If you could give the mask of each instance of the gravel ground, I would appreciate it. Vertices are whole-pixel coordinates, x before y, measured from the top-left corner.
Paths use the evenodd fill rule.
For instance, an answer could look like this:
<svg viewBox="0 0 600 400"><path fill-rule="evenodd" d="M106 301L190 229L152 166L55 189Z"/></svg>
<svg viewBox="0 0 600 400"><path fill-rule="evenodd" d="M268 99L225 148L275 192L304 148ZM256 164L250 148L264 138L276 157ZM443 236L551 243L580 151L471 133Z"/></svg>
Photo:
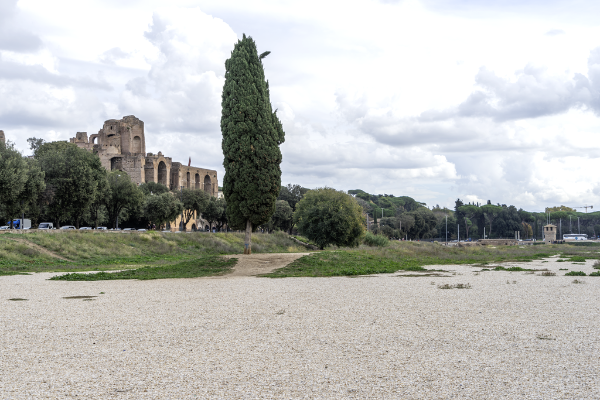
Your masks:
<svg viewBox="0 0 600 400"><path fill-rule="evenodd" d="M45 280L54 274L0 277L0 399L84 398L89 399L253 399L257 398L372 399L600 399L600 277L565 277L559 267L592 272L591 260L585 266L551 261L524 264L557 271L555 278L517 272L483 272L475 275L473 267L442 266L452 272L443 276L403 277L398 274L351 278L296 278L278 279L239 277L141 281L67 282ZM444 284L469 283L472 289L438 289ZM98 296L91 299L65 299L66 296ZM29 301L8 301L19 296ZM576 278L586 283L571 283Z"/></svg>

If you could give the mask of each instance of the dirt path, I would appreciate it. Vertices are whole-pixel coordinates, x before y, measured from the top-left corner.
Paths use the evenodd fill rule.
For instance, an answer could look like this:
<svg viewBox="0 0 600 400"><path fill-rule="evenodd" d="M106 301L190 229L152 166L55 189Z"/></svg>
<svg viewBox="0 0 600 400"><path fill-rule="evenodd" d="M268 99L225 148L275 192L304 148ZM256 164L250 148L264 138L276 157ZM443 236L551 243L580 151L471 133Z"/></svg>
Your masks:
<svg viewBox="0 0 600 400"><path fill-rule="evenodd" d="M239 255L229 255L224 258L237 258L238 260L234 268L232 273L222 276L226 278L237 277L243 277L254 276L271 272L276 269L281 268L289 264L295 260L311 253L263 253L265 254Z"/></svg>
<svg viewBox="0 0 600 400"><path fill-rule="evenodd" d="M65 258L49 250L31 242L25 239L17 238L11 238L8 240L12 240L18 242L27 246L45 255L65 261L69 261L70 262L71 260Z"/></svg>

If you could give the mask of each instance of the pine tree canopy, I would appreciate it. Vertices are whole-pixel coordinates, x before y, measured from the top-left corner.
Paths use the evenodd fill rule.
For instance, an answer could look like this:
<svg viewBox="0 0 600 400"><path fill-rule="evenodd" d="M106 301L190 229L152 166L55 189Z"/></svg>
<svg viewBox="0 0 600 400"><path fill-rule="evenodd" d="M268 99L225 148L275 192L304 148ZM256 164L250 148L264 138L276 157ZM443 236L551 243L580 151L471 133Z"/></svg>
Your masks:
<svg viewBox="0 0 600 400"><path fill-rule="evenodd" d="M281 122L271 107L268 83L265 78L262 60L269 52L262 53L260 57L253 39L245 35L235 45L230 57L225 63L226 71L222 99L222 113L221 124L225 174L223 182L223 190L227 205L227 214L231 229L246 229L247 221L251 222L253 229L269 220L275 209L275 203L281 187L281 165L282 157L279 145L284 142L284 133Z"/></svg>

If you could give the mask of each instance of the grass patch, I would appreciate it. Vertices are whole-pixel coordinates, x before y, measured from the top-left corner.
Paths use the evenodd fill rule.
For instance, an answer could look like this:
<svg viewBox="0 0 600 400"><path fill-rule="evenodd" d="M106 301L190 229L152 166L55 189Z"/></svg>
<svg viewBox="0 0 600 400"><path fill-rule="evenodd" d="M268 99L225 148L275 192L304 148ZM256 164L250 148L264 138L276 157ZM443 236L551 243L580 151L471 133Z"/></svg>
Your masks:
<svg viewBox="0 0 600 400"><path fill-rule="evenodd" d="M565 276L587 276L585 272L581 271L570 271L565 274Z"/></svg>
<svg viewBox="0 0 600 400"><path fill-rule="evenodd" d="M409 260L403 264L399 261L366 252L367 251L329 251L316 253L306 256L301 257L285 267L261 276L276 278L277 277L308 277L343 276L364 275L382 273L392 273L399 270L416 271L426 270L413 260Z"/></svg>
<svg viewBox="0 0 600 400"><path fill-rule="evenodd" d="M158 279L191 278L209 276L222 275L230 271L236 263L237 259L226 259L216 256L207 256L194 260L185 261L174 265L153 267L149 266L125 271L111 272L101 272L89 274L73 273L53 277L49 280L82 281L115 280L130 279L145 280Z"/></svg>
<svg viewBox="0 0 600 400"><path fill-rule="evenodd" d="M600 271L595 271L591 273L587 276L600 276Z"/></svg>
<svg viewBox="0 0 600 400"><path fill-rule="evenodd" d="M576 279L571 282L574 284L584 284L585 282L586 281L582 281L580 280Z"/></svg>
<svg viewBox="0 0 600 400"><path fill-rule="evenodd" d="M363 241L365 245L372 247L384 247L389 245L390 240L386 237L382 235L375 235L370 232L367 232Z"/></svg>
<svg viewBox="0 0 600 400"><path fill-rule="evenodd" d="M125 233L121 232L88 232L71 231L56 233L30 233L25 235L9 234L0 235L0 275L9 275L26 272L70 272L96 270L105 271L145 266L158 266L176 263L210 255L239 254L243 252L244 233L211 233L199 232L180 234L156 232ZM307 251L304 247L291 240L287 234L279 232L271 234L252 234L253 253L286 253ZM24 244L10 239L13 237L27 240L72 261L66 261L36 252L31 252L31 248Z"/></svg>
<svg viewBox="0 0 600 400"><path fill-rule="evenodd" d="M539 276L556 276L556 273L555 272L547 271L542 271L540 275L539 273Z"/></svg>

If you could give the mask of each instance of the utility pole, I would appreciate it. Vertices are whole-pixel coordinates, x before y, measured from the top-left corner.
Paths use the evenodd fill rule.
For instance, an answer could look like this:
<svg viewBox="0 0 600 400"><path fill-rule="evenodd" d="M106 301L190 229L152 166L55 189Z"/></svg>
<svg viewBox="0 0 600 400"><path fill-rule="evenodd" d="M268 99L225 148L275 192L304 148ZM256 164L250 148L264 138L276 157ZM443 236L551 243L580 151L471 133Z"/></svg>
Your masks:
<svg viewBox="0 0 600 400"><path fill-rule="evenodd" d="M457 243L461 242L460 241L460 226L461 225L457 224Z"/></svg>
<svg viewBox="0 0 600 400"><path fill-rule="evenodd" d="M578 221L578 234L580 234L580 219L579 218L581 217L577 217Z"/></svg>
<svg viewBox="0 0 600 400"><path fill-rule="evenodd" d="M447 219L447 214L446 216L446 246L448 243L448 234Z"/></svg>

